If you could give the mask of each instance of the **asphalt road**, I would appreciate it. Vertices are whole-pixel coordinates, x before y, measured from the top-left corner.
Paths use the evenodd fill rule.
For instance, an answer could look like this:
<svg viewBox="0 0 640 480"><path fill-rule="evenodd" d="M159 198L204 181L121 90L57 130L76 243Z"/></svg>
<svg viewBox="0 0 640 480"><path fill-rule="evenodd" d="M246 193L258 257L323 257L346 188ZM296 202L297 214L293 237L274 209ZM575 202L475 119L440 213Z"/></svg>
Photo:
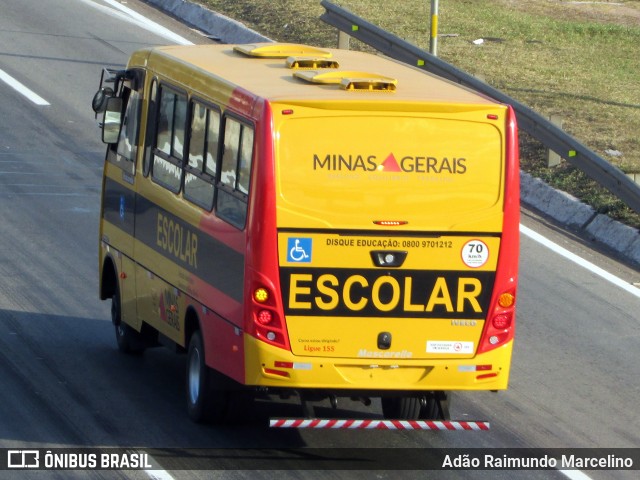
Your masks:
<svg viewBox="0 0 640 480"><path fill-rule="evenodd" d="M135 48L173 42L131 22L105 0L0 0L0 69L50 103L39 105L0 80L0 448L40 448L85 446L171 448L400 447L412 448L505 447L623 447L640 447L640 361L640 298L522 235L517 335L510 389L500 393L459 393L454 397L453 418L492 421L491 432L271 431L265 426L269 415L299 416L296 406L285 403L256 402L239 426L218 428L194 425L187 419L183 390L185 358L158 348L139 358L118 354L107 304L97 300L97 236L102 163L104 151L90 106L102 66L121 67ZM522 223L630 283L640 281L640 273L592 250L588 245L525 211ZM140 2L131 0L125 5L197 44L210 41ZM440 473L439 478L567 478L560 472L458 472ZM275 472L191 471L187 460L182 471L168 471L175 478L272 478ZM151 472L31 472L32 477L150 478ZM343 471L331 475L342 478L395 478L394 471L361 472ZM637 478L629 472L584 471L592 479ZM319 471L278 472L279 477L318 478ZM366 411L356 403L340 405L341 409ZM423 472L404 472L405 477L426 478Z"/></svg>

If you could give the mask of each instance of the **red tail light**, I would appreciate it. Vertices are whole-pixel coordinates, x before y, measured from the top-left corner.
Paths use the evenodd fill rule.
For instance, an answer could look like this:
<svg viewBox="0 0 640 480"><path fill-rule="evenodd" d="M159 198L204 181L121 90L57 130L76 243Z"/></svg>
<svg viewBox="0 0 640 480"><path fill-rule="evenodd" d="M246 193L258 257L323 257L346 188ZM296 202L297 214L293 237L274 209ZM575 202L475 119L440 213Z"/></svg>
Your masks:
<svg viewBox="0 0 640 480"><path fill-rule="evenodd" d="M509 328L511 325L513 316L511 312L504 314L499 314L493 317L492 321L493 327L499 330L503 330Z"/></svg>
<svg viewBox="0 0 640 480"><path fill-rule="evenodd" d="M262 310L260 311L259 311L256 318L258 323L261 325L265 325L265 326L271 323L273 319L273 316L270 310Z"/></svg>

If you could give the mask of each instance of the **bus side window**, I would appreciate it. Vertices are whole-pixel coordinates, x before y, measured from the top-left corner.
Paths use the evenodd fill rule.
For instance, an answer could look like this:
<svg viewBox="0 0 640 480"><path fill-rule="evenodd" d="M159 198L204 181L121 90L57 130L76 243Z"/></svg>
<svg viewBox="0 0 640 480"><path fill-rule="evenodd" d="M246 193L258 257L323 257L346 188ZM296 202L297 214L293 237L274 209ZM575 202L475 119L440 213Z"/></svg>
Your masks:
<svg viewBox="0 0 640 480"><path fill-rule="evenodd" d="M216 208L217 215L238 228L244 228L246 221L250 174L253 154L253 128L233 118L226 117L224 124L224 137L223 152Z"/></svg>
<svg viewBox="0 0 640 480"><path fill-rule="evenodd" d="M143 168L143 173L145 177L149 174L151 168L151 164L153 156L153 148L156 134L157 120L156 118L157 114L157 98L158 84L157 80L154 80L151 85L149 99L145 139L145 146Z"/></svg>
<svg viewBox="0 0 640 480"><path fill-rule="evenodd" d="M249 186L253 148L253 144L254 136L253 129L243 126L242 133L242 138L240 148L240 153L238 171L238 185L236 189L247 196L249 192Z"/></svg>
<svg viewBox="0 0 640 480"><path fill-rule="evenodd" d="M160 90L159 107L157 122L157 131L153 161L152 178L158 183L175 192L179 192L182 178L182 165L187 112L187 102L186 95L178 93L163 86Z"/></svg>
<svg viewBox="0 0 640 480"><path fill-rule="evenodd" d="M186 167L184 193L185 198L210 211L213 207L214 191L218 145L219 141L220 113L197 102L192 102L192 108L188 163Z"/></svg>

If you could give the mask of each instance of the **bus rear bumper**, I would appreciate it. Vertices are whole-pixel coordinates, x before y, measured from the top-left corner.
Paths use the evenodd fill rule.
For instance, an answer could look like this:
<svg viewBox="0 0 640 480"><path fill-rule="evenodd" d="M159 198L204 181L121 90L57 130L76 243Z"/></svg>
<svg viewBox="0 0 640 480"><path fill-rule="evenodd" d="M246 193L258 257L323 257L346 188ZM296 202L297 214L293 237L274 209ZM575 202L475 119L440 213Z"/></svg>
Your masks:
<svg viewBox="0 0 640 480"><path fill-rule="evenodd" d="M313 356L295 356L291 352L269 345L245 334L245 384L250 386L301 389L387 391L481 390L505 390L508 384L513 341L496 349L471 358L409 359L336 358Z"/></svg>

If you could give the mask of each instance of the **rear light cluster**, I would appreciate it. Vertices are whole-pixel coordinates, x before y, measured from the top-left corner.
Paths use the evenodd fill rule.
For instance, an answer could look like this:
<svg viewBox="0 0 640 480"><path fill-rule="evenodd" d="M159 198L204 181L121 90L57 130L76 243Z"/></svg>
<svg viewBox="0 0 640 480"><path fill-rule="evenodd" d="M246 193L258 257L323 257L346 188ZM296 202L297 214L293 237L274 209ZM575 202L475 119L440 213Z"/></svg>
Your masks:
<svg viewBox="0 0 640 480"><path fill-rule="evenodd" d="M498 330L505 330L510 328L513 320L513 311L515 304L515 295L510 292L505 292L498 297L498 307L501 311L496 312L492 320L492 326Z"/></svg>
<svg viewBox="0 0 640 480"><path fill-rule="evenodd" d="M270 289L261 286L254 289L252 295L252 312L255 336L261 340L281 348L288 348L288 343L283 320L277 309L274 295Z"/></svg>
<svg viewBox="0 0 640 480"><path fill-rule="evenodd" d="M482 342L478 353L496 348L506 343L514 337L515 295L515 291L512 290L501 293L498 297L488 322L486 323Z"/></svg>
<svg viewBox="0 0 640 480"><path fill-rule="evenodd" d="M510 331L513 321L515 302L515 296L513 292L504 292L499 296L492 320L492 326L495 330L489 337L489 342L491 345L495 345L503 343L513 336Z"/></svg>

